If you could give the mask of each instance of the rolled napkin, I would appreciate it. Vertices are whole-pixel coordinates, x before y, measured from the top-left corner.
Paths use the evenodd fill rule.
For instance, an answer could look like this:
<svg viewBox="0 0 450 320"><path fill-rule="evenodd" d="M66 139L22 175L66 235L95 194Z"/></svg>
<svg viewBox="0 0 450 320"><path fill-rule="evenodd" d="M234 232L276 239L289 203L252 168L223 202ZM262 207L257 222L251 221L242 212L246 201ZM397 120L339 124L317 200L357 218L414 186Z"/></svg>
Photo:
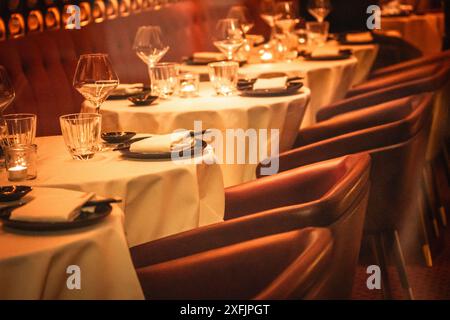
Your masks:
<svg viewBox="0 0 450 320"><path fill-rule="evenodd" d="M288 76L282 76L284 77L264 78L258 78L254 84L253 86L253 90L254 90L277 89L286 87L287 77Z"/></svg>
<svg viewBox="0 0 450 320"><path fill-rule="evenodd" d="M170 152L174 150L179 148L186 147L192 144L192 139L189 131L181 131L169 134L161 135L154 135L146 139L141 140L131 144L130 149L131 152L147 153L164 152Z"/></svg>
<svg viewBox="0 0 450 320"><path fill-rule="evenodd" d="M25 198L32 198L26 204L11 211L10 220L30 221L35 222L67 222L72 221L77 218L80 213L80 209L84 204L95 196L95 193L90 193L54 188L34 188Z"/></svg>
<svg viewBox="0 0 450 320"><path fill-rule="evenodd" d="M335 56L339 55L339 48L337 47L318 47L320 48L317 48L311 53L311 57L318 57Z"/></svg>
<svg viewBox="0 0 450 320"><path fill-rule="evenodd" d="M373 41L373 37L371 33L369 32L362 32L360 33L352 33L346 34L346 41L351 43L352 42L369 42Z"/></svg>
<svg viewBox="0 0 450 320"><path fill-rule="evenodd" d="M225 55L219 52L197 52L193 54L193 61L196 62L208 62L221 61L226 59Z"/></svg>
<svg viewBox="0 0 450 320"><path fill-rule="evenodd" d="M130 94L137 93L143 90L144 85L142 84L144 83L135 83L133 84L120 84L113 90L111 94L113 95Z"/></svg>

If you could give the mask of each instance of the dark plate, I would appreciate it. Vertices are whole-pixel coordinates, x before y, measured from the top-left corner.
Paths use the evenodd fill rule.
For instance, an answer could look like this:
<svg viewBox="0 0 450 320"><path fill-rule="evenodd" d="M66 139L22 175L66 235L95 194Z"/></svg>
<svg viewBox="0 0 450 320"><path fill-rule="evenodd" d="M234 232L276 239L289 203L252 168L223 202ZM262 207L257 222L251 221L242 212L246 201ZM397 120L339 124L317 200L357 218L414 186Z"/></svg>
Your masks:
<svg viewBox="0 0 450 320"><path fill-rule="evenodd" d="M338 55L325 55L317 56L315 57L310 54L312 53L307 53L303 54L304 59L310 61L321 61L340 60L344 60L349 58L353 55L352 54L351 50L341 50Z"/></svg>
<svg viewBox="0 0 450 320"><path fill-rule="evenodd" d="M113 144L126 142L136 135L136 133L134 132L104 132L106 133L101 133L101 138L108 143L112 143Z"/></svg>
<svg viewBox="0 0 450 320"><path fill-rule="evenodd" d="M124 157L136 159L155 159L159 160L164 159L170 159L174 156L176 156L180 159L185 159L190 158L195 155L195 151L199 152L203 150L208 144L204 141L199 139L195 139L194 145L190 148L184 150L185 154L183 156L182 151L170 152L149 153L131 152L128 147L117 150L120 151ZM186 153L187 150L187 155Z"/></svg>
<svg viewBox="0 0 450 320"><path fill-rule="evenodd" d="M252 88L242 89L241 90L241 94L242 96L251 97L274 97L292 95L297 94L299 89L303 87L303 82L293 81L292 82L288 82L287 88L271 89L261 89L253 90Z"/></svg>
<svg viewBox="0 0 450 320"><path fill-rule="evenodd" d="M106 99L109 100L122 100L127 99L134 96L146 93L147 92L151 89L147 87L143 87L142 90L137 91L132 93L112 94Z"/></svg>
<svg viewBox="0 0 450 320"><path fill-rule="evenodd" d="M79 216L74 220L70 222L40 222L18 221L9 219L12 210L11 208L7 209L0 210L0 220L2 220L4 228L5 227L22 230L33 231L56 231L65 230L83 227L91 225L96 223L102 220L109 215L112 209L111 204L100 204L95 207L95 213L87 212L82 210Z"/></svg>
<svg viewBox="0 0 450 320"><path fill-rule="evenodd" d="M4 186L0 187L0 202L7 202L14 201L18 200L24 196L32 190L32 188L28 186L12 185L10 186Z"/></svg>
<svg viewBox="0 0 450 320"><path fill-rule="evenodd" d="M206 62L201 61L203 62L194 61L193 57L192 56L184 59L184 63L187 65L196 66L205 66L209 64L210 63L216 62L220 62L221 61L213 60ZM247 61L239 61L239 65L242 66L247 63L245 62Z"/></svg>
<svg viewBox="0 0 450 320"><path fill-rule="evenodd" d="M150 95L146 96L146 92L142 94L134 95L128 98L128 100L132 102L134 106L146 106L150 105L159 98L158 96L154 96Z"/></svg>

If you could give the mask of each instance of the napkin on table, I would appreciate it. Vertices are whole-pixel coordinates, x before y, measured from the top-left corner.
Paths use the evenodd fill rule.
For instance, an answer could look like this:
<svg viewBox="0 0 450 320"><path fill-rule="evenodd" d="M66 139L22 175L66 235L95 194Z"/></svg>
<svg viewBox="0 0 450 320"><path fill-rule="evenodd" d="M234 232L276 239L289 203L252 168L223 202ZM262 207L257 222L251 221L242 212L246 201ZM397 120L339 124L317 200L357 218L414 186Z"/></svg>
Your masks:
<svg viewBox="0 0 450 320"><path fill-rule="evenodd" d="M95 196L95 193L90 193L54 188L34 188L25 198L31 198L31 200L24 205L13 210L10 217L11 220L29 221L36 222L67 222L72 221L80 214L80 209L84 204Z"/></svg>
<svg viewBox="0 0 450 320"><path fill-rule="evenodd" d="M371 33L369 32L363 32L359 33L352 33L346 34L346 41L349 42L368 42L373 41L373 38Z"/></svg>
<svg viewBox="0 0 450 320"><path fill-rule="evenodd" d="M172 152L173 148L180 144L185 145L189 145L193 142L189 131L181 131L169 134L159 135L154 135L148 138L132 143L130 147L131 152L149 153L156 152Z"/></svg>
<svg viewBox="0 0 450 320"><path fill-rule="evenodd" d="M284 88L286 88L287 76L282 76L284 77L264 78L258 78L254 84L253 87L254 90L275 89Z"/></svg>
<svg viewBox="0 0 450 320"><path fill-rule="evenodd" d="M339 55L339 48L337 47L318 47L320 48L316 48L311 54L312 57L335 56Z"/></svg>
<svg viewBox="0 0 450 320"><path fill-rule="evenodd" d="M112 92L113 95L127 94L131 94L136 93L142 91L143 87L144 87L143 83L135 83L133 84L119 84Z"/></svg>
<svg viewBox="0 0 450 320"><path fill-rule="evenodd" d="M197 52L193 54L193 60L196 62L206 62L221 61L225 59L226 59L225 55L219 52Z"/></svg>

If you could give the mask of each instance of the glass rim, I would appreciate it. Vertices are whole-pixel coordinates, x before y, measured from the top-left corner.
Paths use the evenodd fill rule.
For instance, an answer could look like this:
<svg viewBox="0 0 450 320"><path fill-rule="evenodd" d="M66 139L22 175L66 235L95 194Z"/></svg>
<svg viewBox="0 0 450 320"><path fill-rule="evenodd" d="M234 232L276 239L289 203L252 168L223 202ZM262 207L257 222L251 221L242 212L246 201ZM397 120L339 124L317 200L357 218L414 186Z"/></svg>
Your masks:
<svg viewBox="0 0 450 320"><path fill-rule="evenodd" d="M37 117L37 115L36 114L28 113L12 113L14 114L9 114L3 115L3 119L8 120L17 120L32 119L36 119Z"/></svg>
<svg viewBox="0 0 450 320"><path fill-rule="evenodd" d="M109 54L105 53L88 53L86 54L82 54L81 53L80 58L85 57L89 57L87 56L94 57L96 56L101 57L109 57Z"/></svg>
<svg viewBox="0 0 450 320"><path fill-rule="evenodd" d="M101 118L102 116L101 114L95 113L71 113L73 114L68 114L60 116L59 119L62 120L83 120L91 118Z"/></svg>
<svg viewBox="0 0 450 320"><path fill-rule="evenodd" d="M217 61L219 62L214 62L208 63L208 67L228 66L235 66L239 67L239 63L235 61Z"/></svg>
<svg viewBox="0 0 450 320"><path fill-rule="evenodd" d="M24 150L24 151L29 150L35 150L37 149L37 145L36 143L30 144L25 144L21 143L23 144L6 145L1 147L6 151L11 150L11 151L15 151Z"/></svg>

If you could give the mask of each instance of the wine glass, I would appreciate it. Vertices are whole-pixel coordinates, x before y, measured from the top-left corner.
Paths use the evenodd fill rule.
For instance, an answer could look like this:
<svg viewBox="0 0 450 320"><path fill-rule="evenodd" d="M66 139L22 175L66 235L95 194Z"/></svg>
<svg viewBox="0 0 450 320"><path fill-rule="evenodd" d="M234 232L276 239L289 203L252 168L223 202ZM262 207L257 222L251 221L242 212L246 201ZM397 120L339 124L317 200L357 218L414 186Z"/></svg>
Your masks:
<svg viewBox="0 0 450 320"><path fill-rule="evenodd" d="M276 16L275 23L276 27L280 29L284 34L286 34L292 31L297 22L295 10L293 2L289 1L283 1L281 2L277 2L275 8Z"/></svg>
<svg viewBox="0 0 450 320"><path fill-rule="evenodd" d="M234 19L238 20L239 24L240 24L244 34L247 34L250 29L253 28L254 24L250 15L249 10L244 6L240 5L236 5L231 7L226 17L230 19Z"/></svg>
<svg viewBox="0 0 450 320"><path fill-rule="evenodd" d="M221 19L217 22L215 30L214 39L214 44L222 53L226 54L228 60L233 60L234 56L244 43L244 33L237 19L228 19Z"/></svg>
<svg viewBox="0 0 450 320"><path fill-rule="evenodd" d="M3 117L3 112L15 98L15 92L6 70L3 66L0 66L0 117Z"/></svg>
<svg viewBox="0 0 450 320"><path fill-rule="evenodd" d="M323 22L332 9L331 5L330 0L309 0L308 5L308 10L311 15L315 17L318 22Z"/></svg>
<svg viewBox="0 0 450 320"><path fill-rule="evenodd" d="M260 17L268 24L271 29L271 37L272 39L275 34L275 20L278 18L279 14L277 14L276 9L276 2L273 0L262 0L260 4Z"/></svg>
<svg viewBox="0 0 450 320"><path fill-rule="evenodd" d="M139 27L134 40L133 49L136 53L139 58L150 67L156 65L162 58L166 54L170 47L165 44L162 39L162 32L160 26L153 26L143 26Z"/></svg>
<svg viewBox="0 0 450 320"><path fill-rule="evenodd" d="M92 103L95 107L96 112L99 113L100 107L110 94L119 84L119 80L112 66L107 54L86 54L80 56L73 81L74 87L83 95L85 99Z"/></svg>

